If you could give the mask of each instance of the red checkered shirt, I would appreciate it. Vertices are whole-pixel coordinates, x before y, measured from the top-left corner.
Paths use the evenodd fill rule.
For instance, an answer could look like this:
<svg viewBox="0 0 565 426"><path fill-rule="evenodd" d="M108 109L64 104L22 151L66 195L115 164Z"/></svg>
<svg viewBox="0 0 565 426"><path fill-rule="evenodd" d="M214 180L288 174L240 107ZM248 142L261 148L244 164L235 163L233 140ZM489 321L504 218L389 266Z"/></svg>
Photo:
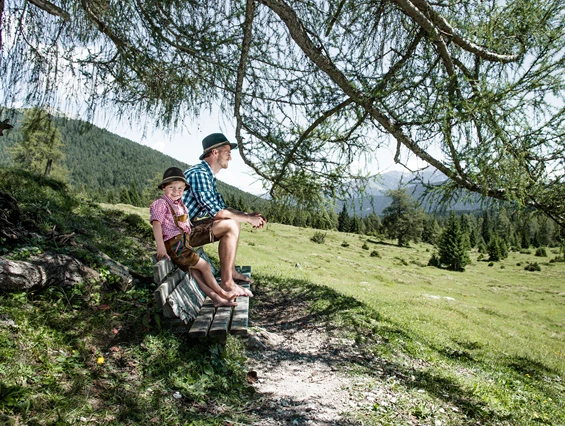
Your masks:
<svg viewBox="0 0 565 426"><path fill-rule="evenodd" d="M181 233L181 230L175 224L173 216L169 206L172 206L177 216L187 214L187 209L181 199L174 201L165 195L161 195L163 196L153 202L150 207L150 223L156 220L160 222L161 224L163 235L163 240L166 241ZM190 234L191 230L190 223L188 219L184 222L178 222L178 224L183 231Z"/></svg>

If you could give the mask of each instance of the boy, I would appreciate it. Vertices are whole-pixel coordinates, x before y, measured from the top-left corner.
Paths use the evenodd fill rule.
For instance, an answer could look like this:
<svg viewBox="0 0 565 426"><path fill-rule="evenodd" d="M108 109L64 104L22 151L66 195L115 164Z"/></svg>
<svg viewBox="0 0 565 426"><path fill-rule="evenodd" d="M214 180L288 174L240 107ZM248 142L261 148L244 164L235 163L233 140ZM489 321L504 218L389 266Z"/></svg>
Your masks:
<svg viewBox="0 0 565 426"><path fill-rule="evenodd" d="M207 262L200 258L188 243L189 236L191 229L187 214L187 210L181 199L184 192L189 186L181 169L176 167L171 167L164 172L163 179L158 188L163 190L164 194L150 205L150 221L157 246L157 259L170 258L183 272L191 269L191 273L196 280L200 288L213 302L215 306L238 306L233 300L238 294L223 290L217 283Z"/></svg>

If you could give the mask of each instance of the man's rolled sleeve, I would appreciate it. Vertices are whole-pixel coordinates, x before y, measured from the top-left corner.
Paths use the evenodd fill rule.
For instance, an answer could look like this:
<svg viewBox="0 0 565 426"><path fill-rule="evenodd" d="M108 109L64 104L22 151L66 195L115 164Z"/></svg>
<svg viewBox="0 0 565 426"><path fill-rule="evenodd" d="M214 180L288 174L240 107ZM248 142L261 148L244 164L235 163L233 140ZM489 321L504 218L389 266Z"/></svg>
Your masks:
<svg viewBox="0 0 565 426"><path fill-rule="evenodd" d="M217 213L221 210L225 208L224 204L220 202L216 196L215 192L209 191L202 191L200 192L194 193L194 195L201 208L207 212L211 217L215 217Z"/></svg>
<svg viewBox="0 0 565 426"><path fill-rule="evenodd" d="M198 165L194 166L185 171L185 176L190 186L189 190L184 193L183 201L187 207L189 216L193 221L193 219L206 216L215 217L219 211L226 208L225 202L221 196L217 191L216 184L216 179L208 164L204 161Z"/></svg>

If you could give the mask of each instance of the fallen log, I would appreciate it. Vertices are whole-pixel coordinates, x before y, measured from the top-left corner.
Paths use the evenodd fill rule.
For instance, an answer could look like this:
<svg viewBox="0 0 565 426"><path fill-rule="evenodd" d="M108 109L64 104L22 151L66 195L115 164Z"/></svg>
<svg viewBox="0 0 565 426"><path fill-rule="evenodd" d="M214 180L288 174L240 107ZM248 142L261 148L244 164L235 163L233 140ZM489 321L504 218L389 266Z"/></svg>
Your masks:
<svg viewBox="0 0 565 426"><path fill-rule="evenodd" d="M111 258L95 247L89 244L84 244L83 246L90 251L98 256L102 264L107 267L109 272L114 278L109 284L116 287L122 291L125 291L129 289L133 282L133 278L129 268L117 261Z"/></svg>
<svg viewBox="0 0 565 426"><path fill-rule="evenodd" d="M23 261L9 260L0 256L0 291L7 292L36 291L49 286L58 286L63 287L72 286L91 279L99 280L100 276L97 272L83 264L75 258L64 254L45 252L40 255L34 256L27 261Z"/></svg>

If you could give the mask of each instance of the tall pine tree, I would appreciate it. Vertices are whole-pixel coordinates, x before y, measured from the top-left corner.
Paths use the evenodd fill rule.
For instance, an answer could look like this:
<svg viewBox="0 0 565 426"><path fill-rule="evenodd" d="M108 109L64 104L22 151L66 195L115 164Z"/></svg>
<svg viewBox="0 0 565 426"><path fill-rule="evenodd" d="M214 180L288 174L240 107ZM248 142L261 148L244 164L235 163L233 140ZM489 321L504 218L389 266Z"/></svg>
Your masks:
<svg viewBox="0 0 565 426"><path fill-rule="evenodd" d="M468 235L460 228L460 222L452 212L440 237L439 246L439 258L440 264L451 270L460 271L464 271L466 265L470 263L469 250L469 242Z"/></svg>
<svg viewBox="0 0 565 426"><path fill-rule="evenodd" d="M341 232L349 232L351 227L351 219L349 215L345 204L344 203L342 210L339 215L338 218L338 231Z"/></svg>

